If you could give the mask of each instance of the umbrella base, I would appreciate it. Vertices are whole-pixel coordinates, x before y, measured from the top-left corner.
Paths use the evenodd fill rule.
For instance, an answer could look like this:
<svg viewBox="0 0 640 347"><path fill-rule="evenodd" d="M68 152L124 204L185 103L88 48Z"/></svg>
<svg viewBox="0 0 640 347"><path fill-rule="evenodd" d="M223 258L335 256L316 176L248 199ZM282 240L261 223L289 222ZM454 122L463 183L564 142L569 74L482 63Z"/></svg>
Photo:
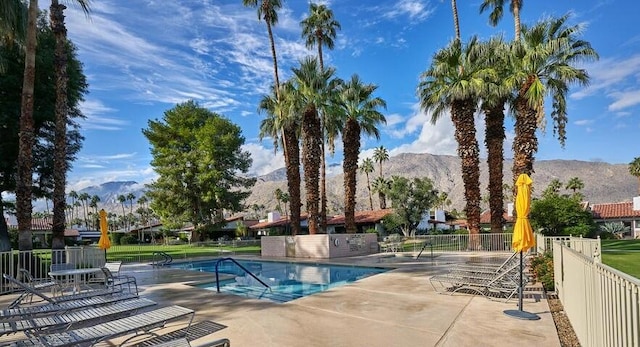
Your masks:
<svg viewBox="0 0 640 347"><path fill-rule="evenodd" d="M538 320L541 318L537 315L526 311L518 310L505 310L504 313L505 314L514 318L525 320Z"/></svg>

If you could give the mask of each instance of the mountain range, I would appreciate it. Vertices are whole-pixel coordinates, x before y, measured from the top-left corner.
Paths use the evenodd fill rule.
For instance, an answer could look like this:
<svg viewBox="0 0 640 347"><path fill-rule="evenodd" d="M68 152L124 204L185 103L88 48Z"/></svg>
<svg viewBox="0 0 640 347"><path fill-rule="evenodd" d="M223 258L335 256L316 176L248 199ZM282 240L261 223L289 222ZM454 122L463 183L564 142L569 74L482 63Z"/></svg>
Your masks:
<svg viewBox="0 0 640 347"><path fill-rule="evenodd" d="M534 163L535 172L532 176L533 182L533 197L538 196L554 178L565 184L573 177L578 177L584 184L583 194L590 203L607 203L631 201L632 197L638 195L638 180L629 174L628 164L612 164L608 163L571 160L539 160ZM388 178L395 175L409 178L418 177L427 177L431 179L438 190L448 194L451 204L448 209L462 210L464 206L464 188L460 171L460 160L457 156L406 153L390 157L383 165L383 175ZM276 209L277 203L274 192L279 188L286 193L287 189L285 169L281 168L265 175L259 176L250 196L245 202L245 206L264 205L264 211L272 211ZM91 195L97 195L101 198L100 207L121 214L122 206L117 200L117 196L132 193L138 198L144 194L144 185L131 181L109 182L79 190L78 195L85 192ZM333 214L342 214L343 202L343 177L340 164L329 164L327 170L327 196L329 212ZM369 209L369 201L366 182L366 176L362 173L358 173L357 210ZM487 195L488 171L486 161L481 163L481 195ZM504 164L504 182L512 184L511 161L507 159ZM379 169L376 163L375 172L369 175L372 182L379 174ZM374 209L379 206L377 196L373 196ZM486 202L482 204L483 209L487 208ZM128 201L124 205L128 212ZM304 185L302 187L304 200Z"/></svg>

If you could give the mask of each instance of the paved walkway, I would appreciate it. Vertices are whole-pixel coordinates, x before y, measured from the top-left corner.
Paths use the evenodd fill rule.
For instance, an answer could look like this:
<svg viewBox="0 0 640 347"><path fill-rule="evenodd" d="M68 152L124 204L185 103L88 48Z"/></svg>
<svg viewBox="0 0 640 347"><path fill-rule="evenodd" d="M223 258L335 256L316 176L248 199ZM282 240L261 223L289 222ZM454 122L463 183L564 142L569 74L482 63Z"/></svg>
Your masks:
<svg viewBox="0 0 640 347"><path fill-rule="evenodd" d="M215 339L229 338L233 346L319 346L371 347L380 346L560 346L555 326L546 301L540 292L528 291L524 303L524 310L540 315L541 319L536 321L519 320L505 315L502 311L517 308L517 298L506 303L468 294L441 295L434 292L428 280L430 275L443 272L453 263L484 256L480 254L444 255L414 261L409 257L382 258L377 256L332 260L339 263L385 266L391 266L395 269L357 282L283 304L217 293L195 287L188 283L212 282L214 276L210 274L169 269L154 270L147 266L124 266L124 272L137 276L141 289L141 295L163 304L177 304L197 310L195 322L209 320L227 327L191 343L196 346ZM170 329L180 328L184 325L172 325Z"/></svg>

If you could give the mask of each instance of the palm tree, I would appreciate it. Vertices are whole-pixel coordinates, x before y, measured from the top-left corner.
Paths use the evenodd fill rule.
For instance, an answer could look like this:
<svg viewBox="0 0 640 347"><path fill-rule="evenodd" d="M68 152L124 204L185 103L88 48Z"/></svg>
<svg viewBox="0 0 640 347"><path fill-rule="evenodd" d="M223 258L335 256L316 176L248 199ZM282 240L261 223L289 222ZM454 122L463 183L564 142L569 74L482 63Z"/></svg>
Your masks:
<svg viewBox="0 0 640 347"><path fill-rule="evenodd" d="M331 68L320 70L316 59L309 57L300 62L300 68L293 68L293 83L295 87L294 108L302 113L301 125L302 143L302 156L305 180L307 210L309 215L308 222L310 235L318 232L318 223L320 219L319 210L319 171L321 159L321 147L322 139L320 121L318 110L326 103L330 90L334 90L333 85L337 83L333 78L336 69Z"/></svg>
<svg viewBox="0 0 640 347"><path fill-rule="evenodd" d="M0 1L0 41L12 44L24 43L27 17L27 8L21 0L7 0L3 1ZM3 57L0 57L0 73L3 72L6 67Z"/></svg>
<svg viewBox="0 0 640 347"><path fill-rule="evenodd" d="M279 188L277 188L274 193L275 197L277 201L277 210L282 213L281 202L283 193L281 189Z"/></svg>
<svg viewBox="0 0 640 347"><path fill-rule="evenodd" d="M283 84L278 94L273 87L273 94L265 96L260 100L258 111L267 113L267 117L260 123L260 140L268 136L272 137L275 152L281 145L284 151L288 190L291 200L290 207L290 222L292 235L298 235L301 231L300 221L301 207L301 199L300 186L301 182L300 173L300 155L298 130L300 127L300 121L294 109L293 95L295 90L291 81Z"/></svg>
<svg viewBox="0 0 640 347"><path fill-rule="evenodd" d="M127 197L124 195L118 195L117 198L118 202L120 202L122 209L123 214L122 212L123 229L127 229L126 225L126 221L125 202L127 201Z"/></svg>
<svg viewBox="0 0 640 347"><path fill-rule="evenodd" d="M130 206L130 214L133 215L133 204L135 199L136 201L136 197L135 194L131 193L128 193L126 197L126 198L129 202Z"/></svg>
<svg viewBox="0 0 640 347"><path fill-rule="evenodd" d="M81 202L83 211L83 217L85 228L88 227L87 219L88 213L88 202L90 198L90 196L88 193L84 192L79 195L78 200Z"/></svg>
<svg viewBox="0 0 640 347"><path fill-rule="evenodd" d="M79 196L77 192L73 190L69 192L68 196L72 199L71 204L71 205L73 208L71 212L71 220L73 220L75 216L75 208L76 198L77 200Z"/></svg>
<svg viewBox="0 0 640 347"><path fill-rule="evenodd" d="M525 173L530 175L534 172L533 168L534 156L538 149L538 140L536 134L537 126L545 119L544 100L548 94L553 98L551 115L554 122L554 132L563 147L567 136L565 126L567 122L566 97L571 83L587 85L589 80L586 70L574 66L582 62L597 59L598 55L589 42L576 39L581 30L580 26L565 26L569 16L564 16L558 19L549 19L541 22L530 28L522 27L522 40L513 43L510 66L513 75L506 79L509 86L517 90L514 106L516 115L513 148L514 153L513 168L514 182L520 174Z"/></svg>
<svg viewBox="0 0 640 347"><path fill-rule="evenodd" d="M379 209L387 209L386 202L386 193L390 190L391 186L391 181L386 179L383 177L377 177L373 182L372 187L374 192L378 192L379 202Z"/></svg>
<svg viewBox="0 0 640 347"><path fill-rule="evenodd" d="M284 215L286 219L288 215L287 205L290 200L289 194L283 192L280 199L284 205Z"/></svg>
<svg viewBox="0 0 640 347"><path fill-rule="evenodd" d="M277 58L272 28L278 21L278 17L277 10L281 8L282 6L281 0L261 0L261 4L259 5L257 0L243 0L243 5L247 7L257 8L258 20L264 20L266 24L269 37L274 69L274 75L276 90L276 96L279 91L279 87L280 85L278 71Z"/></svg>
<svg viewBox="0 0 640 347"><path fill-rule="evenodd" d="M489 16L489 22L492 26L496 26L499 22L503 16L505 0L484 0L480 7L480 14L487 10L491 9L491 12ZM523 4L523 0L510 0L510 11L513 15L514 19L515 35L515 40L519 40L521 35L520 12Z"/></svg>
<svg viewBox="0 0 640 347"><path fill-rule="evenodd" d="M460 41L461 39L459 21L457 6L456 0L451 0L452 11L454 23L455 37L456 40Z"/></svg>
<svg viewBox="0 0 640 347"><path fill-rule="evenodd" d="M55 106L54 166L53 173L54 183L53 194L52 249L63 249L65 224L64 216L65 208L65 197L67 166L67 149L68 97L68 51L69 47L65 22L64 11L67 7L56 0L52 0L50 7L50 25L56 41L55 54L56 97ZM73 0L81 7L85 14L89 13L88 0Z"/></svg>
<svg viewBox="0 0 640 347"><path fill-rule="evenodd" d="M325 46L329 49L333 49L336 35L336 30L341 28L340 23L335 20L332 10L323 4L309 3L309 16L300 23L302 30L302 36L305 41L306 47L311 48L317 45L320 70L324 70L323 56L322 47ZM320 206L321 230L326 231L327 213L326 182L326 162L325 139L331 142L333 140L325 137L327 131L332 134L331 127L328 129L326 118L326 110L319 108L321 122L322 142L321 146L320 185Z"/></svg>
<svg viewBox="0 0 640 347"><path fill-rule="evenodd" d="M372 159L370 158L366 158L362 163L360 166L360 171L366 175L367 186L370 205L370 210L373 210L373 203L372 196L370 179L369 174L374 172L374 164Z"/></svg>
<svg viewBox="0 0 640 347"><path fill-rule="evenodd" d="M35 70L35 57L36 53L38 4L38 0L29 0L25 48L25 64L21 103L21 113L19 123L19 152L17 164L16 193L16 215L18 224L19 246L20 251L33 249L31 226L32 202L33 151L34 143L34 121L33 117Z"/></svg>
<svg viewBox="0 0 640 347"><path fill-rule="evenodd" d="M469 43L463 46L460 41L455 40L445 48L436 53L430 67L422 75L418 89L421 106L423 110L432 112L432 123L436 122L446 110L450 111L455 130L455 136L458 143L458 154L461 159L462 176L465 188L466 212L470 235L479 234L480 208L479 167L479 148L475 133L474 116L479 93L484 85L482 67L478 63L481 47L474 37Z"/></svg>
<svg viewBox="0 0 640 347"><path fill-rule="evenodd" d="M629 172L634 177L638 178L639 188L639 195L640 193L640 157L636 157L633 161L629 163L629 168L628 166Z"/></svg>
<svg viewBox="0 0 640 347"><path fill-rule="evenodd" d="M361 134L372 135L379 139L379 132L376 126L381 123L386 124L386 119L377 109L381 107L386 108L386 104L384 100L378 97L373 97L373 93L377 90L377 86L372 84L365 84L360 80L359 76L354 74L348 82L342 84L339 89L339 100L338 107L346 119L345 125L342 134L344 151L343 162L345 201L345 225L348 233L356 233L357 229L355 221L355 199L357 183L356 177L358 166L358 159L360 152L360 141Z"/></svg>
<svg viewBox="0 0 640 347"><path fill-rule="evenodd" d="M389 160L389 155L388 150L383 146L379 146L381 147L377 147L374 151L373 158L375 162L379 164L379 177L383 177L383 173L382 166L383 162Z"/></svg>
<svg viewBox="0 0 640 347"><path fill-rule="evenodd" d="M101 200L99 196L95 195L93 195L90 200L89 207L93 208L93 216L97 216L99 215L98 208L98 202L102 201ZM99 229L99 227L95 225L91 226L94 227L97 229Z"/></svg>
<svg viewBox="0 0 640 347"><path fill-rule="evenodd" d="M580 178L576 177L571 177L564 188L569 189L575 194L579 190L583 189L585 185L584 184L584 183Z"/></svg>
<svg viewBox="0 0 640 347"><path fill-rule="evenodd" d="M482 63L484 68L493 69L494 73L488 74L485 79L485 86L481 95L482 101L481 108L485 116L485 145L487 149L487 164L489 172L489 181L488 185L489 197L489 208L491 216L491 232L499 233L503 232L504 214L503 176L504 158L503 150L505 137L504 119L505 104L512 99L512 90L503 82L508 74L506 68L507 62L508 48L501 38L493 38L488 42L482 44L487 46L483 49Z"/></svg>

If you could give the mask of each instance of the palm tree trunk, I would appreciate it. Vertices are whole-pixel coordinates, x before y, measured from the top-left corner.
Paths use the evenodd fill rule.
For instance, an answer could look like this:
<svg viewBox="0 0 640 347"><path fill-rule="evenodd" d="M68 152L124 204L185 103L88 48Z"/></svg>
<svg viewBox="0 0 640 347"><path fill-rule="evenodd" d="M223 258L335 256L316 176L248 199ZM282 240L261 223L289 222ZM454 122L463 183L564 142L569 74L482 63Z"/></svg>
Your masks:
<svg viewBox="0 0 640 347"><path fill-rule="evenodd" d="M10 251L12 247L9 236L8 231L8 227L5 218L0 218L0 252ZM0 195L0 215L4 217L4 207L1 194Z"/></svg>
<svg viewBox="0 0 640 347"><path fill-rule="evenodd" d="M32 182L33 166L32 149L34 145L34 123L33 116L34 94L35 74L36 36L36 23L38 12L38 0L29 0L27 35L25 50L25 62L24 77L21 104L20 128L19 141L18 172L16 183L16 203L20 250L30 250L33 248L31 227L32 203Z"/></svg>
<svg viewBox="0 0 640 347"><path fill-rule="evenodd" d="M319 202L318 185L319 181L320 153L321 144L320 143L320 121L315 107L311 106L304 111L302 123L303 145L303 163L306 193L306 199L308 218L309 234L315 234L318 232Z"/></svg>
<svg viewBox="0 0 640 347"><path fill-rule="evenodd" d="M489 170L489 182L488 186L489 192L489 203L491 215L491 233L502 233L504 209L503 200L503 164L504 158L503 149L503 145L505 137L504 120L504 102L499 102L497 106L491 107L487 107L483 105L485 116L486 127L485 132L485 142L487 149L487 162Z"/></svg>
<svg viewBox="0 0 640 347"><path fill-rule="evenodd" d="M66 171L67 133L66 129L67 119L67 86L68 82L67 67L67 63L68 59L66 51L67 46L66 29L64 22L64 10L67 7L58 3L58 0L52 0L50 8L50 13L51 27L56 39L55 56L56 93L55 116L54 171L53 209L52 242L52 249L64 249L65 213L66 205L65 201Z"/></svg>
<svg viewBox="0 0 640 347"><path fill-rule="evenodd" d="M345 225L347 233L357 233L357 228L355 221L355 208L356 202L355 197L357 181L356 176L358 167L357 162L360 149L360 129L357 122L351 118L347 120L343 134L344 154L343 164L344 180L345 202L345 208L344 212L345 218Z"/></svg>
<svg viewBox="0 0 640 347"><path fill-rule="evenodd" d="M368 173L364 173L366 174L367 186L369 198L370 204L370 210L374 211L373 210L373 203L371 190L371 186L370 182L369 175Z"/></svg>
<svg viewBox="0 0 640 347"><path fill-rule="evenodd" d="M460 37L461 37L460 33L459 20L457 6L456 0L451 0L452 11L453 15L455 34L455 36L456 40L460 41Z"/></svg>
<svg viewBox="0 0 640 347"><path fill-rule="evenodd" d="M320 181L320 228L323 233L326 233L327 223L327 208L326 185L326 159L325 140L326 142L325 133L326 119L324 111L321 114L321 122L320 126L321 130L321 137L322 141L321 148L322 161L321 162L320 172L321 176ZM318 38L317 42L320 71L324 71L323 57L322 50L322 42L321 38Z"/></svg>
<svg viewBox="0 0 640 347"><path fill-rule="evenodd" d="M479 149L474 122L475 104L472 100L457 100L452 102L451 109L452 121L455 127L455 135L458 145L458 154L461 159L461 169L465 192L467 222L470 235L469 249L478 249L477 236L479 233L480 211L480 203L481 197L479 185Z"/></svg>
<svg viewBox="0 0 640 347"><path fill-rule="evenodd" d="M521 6L521 0L512 0L513 4L512 5L513 9L515 38L516 41L520 40L521 32L520 10Z"/></svg>
<svg viewBox="0 0 640 347"><path fill-rule="evenodd" d="M515 183L519 175L524 173L530 176L534 173L533 166L534 160L534 156L538 149L538 142L536 134L537 126L537 114L536 110L530 107L525 94L530 85L529 81L521 90L515 102L516 114L515 127L515 136L513 145L514 159L512 173L513 171L514 193L515 191Z"/></svg>
<svg viewBox="0 0 640 347"><path fill-rule="evenodd" d="M272 55L274 70L274 76L275 80L276 90L279 90L280 83L279 82L278 66L277 61L277 57L275 47L275 43L273 37L272 29L270 23L269 25L269 21L265 19L265 21L267 24L268 35L269 37Z"/></svg>
<svg viewBox="0 0 640 347"><path fill-rule="evenodd" d="M285 146L286 173L287 177L288 190L290 197L290 216L289 220L291 228L291 234L296 235L301 233L300 217L301 211L301 195L300 186L301 182L300 173L300 158L299 143L295 126L287 126L283 131Z"/></svg>

